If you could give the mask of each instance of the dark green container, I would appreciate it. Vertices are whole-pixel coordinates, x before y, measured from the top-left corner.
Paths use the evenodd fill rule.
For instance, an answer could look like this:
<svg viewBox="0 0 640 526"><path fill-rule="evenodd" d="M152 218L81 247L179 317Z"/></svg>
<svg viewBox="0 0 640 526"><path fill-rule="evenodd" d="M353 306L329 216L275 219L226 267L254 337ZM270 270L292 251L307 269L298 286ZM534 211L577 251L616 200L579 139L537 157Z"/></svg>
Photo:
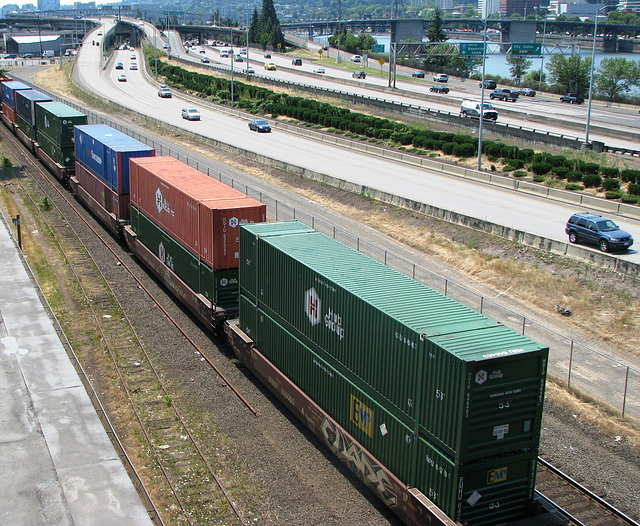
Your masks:
<svg viewBox="0 0 640 526"><path fill-rule="evenodd" d="M16 124L19 129L28 137L33 140L37 139L36 138L36 128L32 125L20 115L16 114Z"/></svg>
<svg viewBox="0 0 640 526"><path fill-rule="evenodd" d="M38 133L46 135L50 142L59 145L63 150L74 147L74 126L87 124L87 116L84 114L60 102L40 102L35 104L35 120Z"/></svg>
<svg viewBox="0 0 640 526"><path fill-rule="evenodd" d="M46 135L42 133L38 130L36 130L37 141L42 151L43 151L58 164L65 167L70 168L75 166L75 148L72 144L63 150L60 145L54 142Z"/></svg>
<svg viewBox="0 0 640 526"><path fill-rule="evenodd" d="M251 300L240 295L240 328L252 338L258 350L321 407L333 419L405 484L416 487L449 516L463 523L482 525L496 524L520 519L527 515L527 506L532 499L535 482L537 450L530 450L493 457L461 465L403 423L378 403L377 399L352 382L255 305Z"/></svg>
<svg viewBox="0 0 640 526"><path fill-rule="evenodd" d="M214 272L209 266L184 247L136 208L131 206L131 225L138 236L138 239L195 292L200 294L216 306L228 309L238 308L238 269L233 269Z"/></svg>
<svg viewBox="0 0 640 526"><path fill-rule="evenodd" d="M240 266L239 277L240 281L241 293L255 299L255 291L257 287L257 276L260 271L253 263L256 257L257 237L264 236L270 236L303 232L314 232L313 229L297 221L281 221L283 222L265 223L255 223L251 231L253 236L240 236L240 253L244 259L244 265Z"/></svg>
<svg viewBox="0 0 640 526"><path fill-rule="evenodd" d="M525 448L538 449L548 350L523 336L358 252L317 232L307 232L301 223L299 232L289 223L290 233L282 232L282 224L277 224L278 235L268 235L268 224L242 226L240 237L241 276L253 271L256 279L243 282L243 294L255 299L260 308L294 336L364 389L376 394L378 402L458 462L466 463L472 460ZM242 250L253 242L256 246L247 258Z"/></svg>

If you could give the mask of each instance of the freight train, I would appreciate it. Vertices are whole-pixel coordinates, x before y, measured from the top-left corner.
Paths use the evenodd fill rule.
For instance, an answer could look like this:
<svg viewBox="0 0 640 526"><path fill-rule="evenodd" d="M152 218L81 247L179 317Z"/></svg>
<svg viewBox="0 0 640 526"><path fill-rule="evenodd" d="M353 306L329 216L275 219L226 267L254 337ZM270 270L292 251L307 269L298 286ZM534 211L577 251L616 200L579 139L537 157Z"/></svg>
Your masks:
<svg viewBox="0 0 640 526"><path fill-rule="evenodd" d="M223 333L241 361L407 524L424 525L568 524L566 519L534 496L534 490L549 349L297 221L267 222L266 205L172 158L157 156L152 148L105 125L88 125L86 116L18 82L2 82L2 120L112 233L121 237L132 252L209 330Z"/></svg>

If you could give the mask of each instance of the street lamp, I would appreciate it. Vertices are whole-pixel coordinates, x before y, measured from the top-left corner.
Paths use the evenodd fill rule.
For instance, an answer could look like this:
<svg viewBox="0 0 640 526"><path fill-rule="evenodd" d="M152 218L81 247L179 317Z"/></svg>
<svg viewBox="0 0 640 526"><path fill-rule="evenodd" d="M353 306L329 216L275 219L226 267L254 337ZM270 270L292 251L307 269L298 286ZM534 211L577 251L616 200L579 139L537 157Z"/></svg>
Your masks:
<svg viewBox="0 0 640 526"><path fill-rule="evenodd" d="M538 89L541 90L541 87L543 75L543 67L544 61L545 45L546 29L547 23L546 12L545 14L543 28L542 47L541 62L539 80L539 84ZM533 7L536 12L536 22L538 19L539 7Z"/></svg>
<svg viewBox="0 0 640 526"><path fill-rule="evenodd" d="M482 147L483 131L484 111L485 89L485 74L486 52L487 19L485 18L484 22L483 41L482 75L481 86L480 116L479 121L478 148L477 170L478 168L479 172L482 168Z"/></svg>
<svg viewBox="0 0 640 526"><path fill-rule="evenodd" d="M589 136L592 101L593 90L594 72L595 56L597 35L598 17L599 12L608 6L605 5L595 10L595 16L594 31L590 72L589 95L586 126L585 135L585 142L588 146L589 142Z"/></svg>

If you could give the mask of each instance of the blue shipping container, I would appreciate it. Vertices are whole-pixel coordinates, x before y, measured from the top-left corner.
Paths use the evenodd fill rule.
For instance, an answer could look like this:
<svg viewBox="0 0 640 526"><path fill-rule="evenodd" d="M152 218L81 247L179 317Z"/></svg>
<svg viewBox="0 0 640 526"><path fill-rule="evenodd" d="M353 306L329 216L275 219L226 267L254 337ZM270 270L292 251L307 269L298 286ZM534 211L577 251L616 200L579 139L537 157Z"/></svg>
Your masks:
<svg viewBox="0 0 640 526"><path fill-rule="evenodd" d="M11 109L15 109L15 92L19 90L30 90L31 88L27 85L21 82L17 81L10 81L8 82L3 82L1 90L2 96L2 102L6 103Z"/></svg>
<svg viewBox="0 0 640 526"><path fill-rule="evenodd" d="M129 159L135 157L150 157L155 156L155 150L148 146L106 125L81 125L75 127L76 160L113 190L120 195L130 194L129 171Z"/></svg>
<svg viewBox="0 0 640 526"><path fill-rule="evenodd" d="M36 102L48 102L52 101L51 97L35 90L21 90L15 92L16 113L32 126L35 126L35 121L36 117L35 110L35 106Z"/></svg>

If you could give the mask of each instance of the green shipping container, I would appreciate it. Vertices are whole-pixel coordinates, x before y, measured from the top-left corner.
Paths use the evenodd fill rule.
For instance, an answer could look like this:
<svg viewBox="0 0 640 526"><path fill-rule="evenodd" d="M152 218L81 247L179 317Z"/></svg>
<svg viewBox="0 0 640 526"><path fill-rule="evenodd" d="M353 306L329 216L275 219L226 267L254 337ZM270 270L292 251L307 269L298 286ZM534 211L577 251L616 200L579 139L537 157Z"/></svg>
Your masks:
<svg viewBox="0 0 640 526"><path fill-rule="evenodd" d="M315 232L313 229L297 221L283 221L274 223L256 223L252 229L252 236L241 236L239 241L240 245L239 250L246 263L245 265L240 265L239 274L241 293L255 300L255 296L257 273L252 264L256 256L257 238L263 236L270 236L306 232Z"/></svg>
<svg viewBox="0 0 640 526"><path fill-rule="evenodd" d="M32 125L20 115L16 114L16 124L19 129L28 137L33 140L37 139L36 138L36 128Z"/></svg>
<svg viewBox="0 0 640 526"><path fill-rule="evenodd" d="M229 309L238 307L238 269L233 269L213 272L211 268L159 227L132 205L131 210L131 226L138 236L139 241L155 254L158 258L195 292L200 294L216 306Z"/></svg>
<svg viewBox="0 0 640 526"><path fill-rule="evenodd" d="M59 146L63 150L74 147L74 126L87 124L87 116L84 114L60 102L42 102L35 104L35 120L38 133L46 135L50 142Z"/></svg>
<svg viewBox="0 0 640 526"><path fill-rule="evenodd" d="M42 151L43 151L52 159L57 163L62 166L71 168L75 166L75 149L72 143L68 148L62 149L59 144L55 143L46 135L42 133L37 129L36 131L37 141Z"/></svg>
<svg viewBox="0 0 640 526"><path fill-rule="evenodd" d="M450 517L461 522L476 525L489 525L516 520L527 516L527 506L534 495L537 450L520 451L461 465L405 425L378 403L377 399L352 382L255 305L248 297L240 296L240 328L252 337L257 349L322 408L330 416L388 469L407 485L415 486Z"/></svg>
<svg viewBox="0 0 640 526"><path fill-rule="evenodd" d="M242 226L241 233L241 275L252 274L243 287L263 311L334 367L343 368L350 379L378 396L377 401L459 463L525 448L538 448L548 349L380 263L318 232L296 232L290 224L291 233L282 232L282 224L274 224L278 235L268 236L268 224ZM252 244L252 237L256 247L253 253L245 254L242 249ZM464 345L447 344L454 339Z"/></svg>

